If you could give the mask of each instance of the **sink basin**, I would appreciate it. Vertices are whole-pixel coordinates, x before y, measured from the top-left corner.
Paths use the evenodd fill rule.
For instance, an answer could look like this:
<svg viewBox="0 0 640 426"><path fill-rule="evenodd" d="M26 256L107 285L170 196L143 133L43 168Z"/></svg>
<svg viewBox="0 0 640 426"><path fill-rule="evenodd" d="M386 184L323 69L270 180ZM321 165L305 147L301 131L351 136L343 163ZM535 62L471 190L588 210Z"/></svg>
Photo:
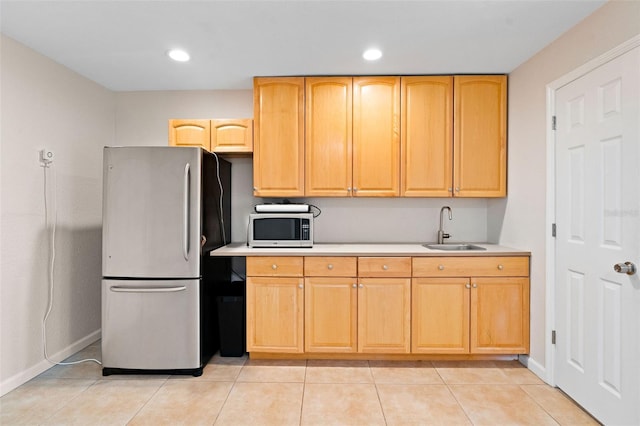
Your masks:
<svg viewBox="0 0 640 426"><path fill-rule="evenodd" d="M487 249L476 245L464 243L449 243L447 244L423 244L423 246L430 249L450 251L480 251Z"/></svg>

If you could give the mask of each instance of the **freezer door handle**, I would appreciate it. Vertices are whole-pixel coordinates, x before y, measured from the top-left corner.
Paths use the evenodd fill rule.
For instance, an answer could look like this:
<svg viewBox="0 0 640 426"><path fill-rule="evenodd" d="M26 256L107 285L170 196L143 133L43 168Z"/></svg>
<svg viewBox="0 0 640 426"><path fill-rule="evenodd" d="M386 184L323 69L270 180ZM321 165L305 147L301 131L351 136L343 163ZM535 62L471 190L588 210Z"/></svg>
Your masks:
<svg viewBox="0 0 640 426"><path fill-rule="evenodd" d="M186 163L184 171L183 206L183 255L185 260L188 261L189 259L190 237L190 227L190 164Z"/></svg>
<svg viewBox="0 0 640 426"><path fill-rule="evenodd" d="M161 293L178 292L186 290L186 286L164 287L131 287L111 286L110 290L114 292L135 293Z"/></svg>

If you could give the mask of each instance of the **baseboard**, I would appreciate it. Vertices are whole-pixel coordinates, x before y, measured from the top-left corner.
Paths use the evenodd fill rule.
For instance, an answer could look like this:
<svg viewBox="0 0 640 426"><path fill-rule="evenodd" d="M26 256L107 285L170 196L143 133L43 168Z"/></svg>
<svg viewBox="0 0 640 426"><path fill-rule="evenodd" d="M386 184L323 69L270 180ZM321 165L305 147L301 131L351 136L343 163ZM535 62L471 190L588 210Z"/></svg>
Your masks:
<svg viewBox="0 0 640 426"><path fill-rule="evenodd" d="M550 385L550 381L547 375L547 371L545 367L536 361L528 355L519 355L519 361L546 383Z"/></svg>
<svg viewBox="0 0 640 426"><path fill-rule="evenodd" d="M53 366L49 361L43 358L40 362L24 371L18 373L0 383L0 396L2 396L39 375ZM78 352L101 338L101 329L98 330L74 342L70 345L49 357L52 361L59 362Z"/></svg>

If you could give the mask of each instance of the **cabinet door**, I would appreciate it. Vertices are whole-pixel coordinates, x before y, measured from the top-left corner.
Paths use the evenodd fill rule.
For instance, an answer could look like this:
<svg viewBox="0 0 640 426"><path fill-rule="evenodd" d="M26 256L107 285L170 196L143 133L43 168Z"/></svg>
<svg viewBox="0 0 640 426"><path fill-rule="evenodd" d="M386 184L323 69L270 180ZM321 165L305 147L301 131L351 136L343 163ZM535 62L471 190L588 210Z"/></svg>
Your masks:
<svg viewBox="0 0 640 426"><path fill-rule="evenodd" d="M209 120L199 120L173 119L169 121L169 146L199 146L207 150L210 150L210 139L211 129Z"/></svg>
<svg viewBox="0 0 640 426"><path fill-rule="evenodd" d="M365 353L410 353L411 292L411 278L359 278L358 294L358 351Z"/></svg>
<svg viewBox="0 0 640 426"><path fill-rule="evenodd" d="M471 330L470 335L471 353L478 353L493 354L497 353L516 354L529 352L529 278L495 278L471 278Z"/></svg>
<svg viewBox="0 0 640 426"><path fill-rule="evenodd" d="M432 77L401 77L401 195L409 197L452 197L453 135L452 113L453 78L450 76Z"/></svg>
<svg viewBox="0 0 640 426"><path fill-rule="evenodd" d="M303 279L299 278L247 277L246 288L247 338L247 352L268 352L299 353L303 352L303 302L304 298Z"/></svg>
<svg viewBox="0 0 640 426"><path fill-rule="evenodd" d="M353 80L354 89L353 103L353 196L376 197L391 197L399 195L400 137L399 133L400 85L400 77L358 77Z"/></svg>
<svg viewBox="0 0 640 426"><path fill-rule="evenodd" d="M304 195L304 78L300 77L290 78L254 78L254 117L255 125L253 167L254 183L254 195L266 197L298 197Z"/></svg>
<svg viewBox="0 0 640 426"><path fill-rule="evenodd" d="M253 150L253 119L213 119L211 122L211 151L219 153L251 153Z"/></svg>
<svg viewBox="0 0 640 426"><path fill-rule="evenodd" d="M352 173L352 78L342 77L331 78L319 77L305 79L306 101L305 128L305 188L306 196L351 196Z"/></svg>
<svg viewBox="0 0 640 426"><path fill-rule="evenodd" d="M412 280L412 353L451 354L464 354L469 353L469 322L470 286L468 278L418 278Z"/></svg>
<svg viewBox="0 0 640 426"><path fill-rule="evenodd" d="M305 352L339 352L344 353L356 352L357 330L357 297L356 278L335 278L316 277L305 279Z"/></svg>
<svg viewBox="0 0 640 426"><path fill-rule="evenodd" d="M454 196L469 197L506 197L506 121L507 83L506 76L455 76L454 81Z"/></svg>

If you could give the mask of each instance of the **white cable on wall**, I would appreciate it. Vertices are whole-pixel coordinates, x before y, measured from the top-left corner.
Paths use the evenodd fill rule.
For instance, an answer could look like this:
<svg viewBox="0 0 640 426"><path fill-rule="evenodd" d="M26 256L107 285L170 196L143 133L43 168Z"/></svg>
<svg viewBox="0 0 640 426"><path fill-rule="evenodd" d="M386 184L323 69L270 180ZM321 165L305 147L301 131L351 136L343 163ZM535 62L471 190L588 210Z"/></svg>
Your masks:
<svg viewBox="0 0 640 426"><path fill-rule="evenodd" d="M102 363L96 359L85 359L77 361L65 362L57 362L50 359L47 352L46 331L46 322L52 310L53 304L54 286L55 248L55 244L57 216L56 181L54 169L50 167L51 161L42 163L44 174L44 199L45 221L45 230L49 230L49 216L47 176L47 170L51 168L53 176L53 188L52 192L53 202L53 219L51 225L50 243L49 270L48 280L49 286L49 293L47 310L42 322L42 340L44 355L46 360L53 364L60 365L72 365L87 362L94 362L101 365Z"/></svg>

